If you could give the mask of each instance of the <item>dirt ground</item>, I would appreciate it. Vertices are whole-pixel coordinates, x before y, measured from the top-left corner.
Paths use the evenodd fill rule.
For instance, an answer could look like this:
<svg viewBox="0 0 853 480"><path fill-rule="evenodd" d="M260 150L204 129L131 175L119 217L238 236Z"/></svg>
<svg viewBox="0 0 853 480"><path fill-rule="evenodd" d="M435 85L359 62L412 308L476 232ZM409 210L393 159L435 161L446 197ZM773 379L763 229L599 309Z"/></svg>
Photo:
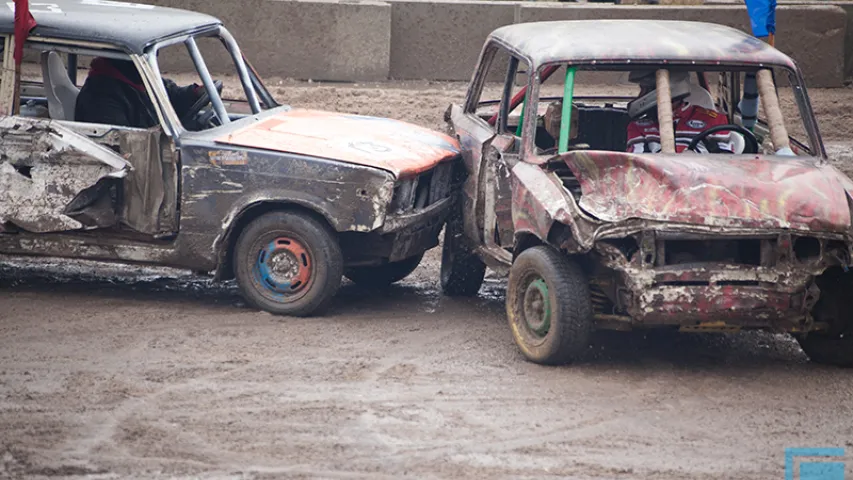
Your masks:
<svg viewBox="0 0 853 480"><path fill-rule="evenodd" d="M246 308L232 284L213 284L209 279L177 271L57 260L31 261L1 259L0 272L0 478L401 478L654 478L658 479L783 478L785 447L844 447L853 455L853 378L852 371L811 365L791 337L770 334L698 335L651 333L603 333L597 336L587 359L572 366L547 368L524 362L513 343L504 315L502 278L490 278L476 299L443 298L438 288L439 251L433 249L414 275L387 291L369 291L346 282L327 316L311 319L279 318ZM284 82L274 93L293 105L395 117L438 129L448 103L464 97L462 84L318 85ZM811 91L826 141L853 168L849 134L853 90Z"/></svg>

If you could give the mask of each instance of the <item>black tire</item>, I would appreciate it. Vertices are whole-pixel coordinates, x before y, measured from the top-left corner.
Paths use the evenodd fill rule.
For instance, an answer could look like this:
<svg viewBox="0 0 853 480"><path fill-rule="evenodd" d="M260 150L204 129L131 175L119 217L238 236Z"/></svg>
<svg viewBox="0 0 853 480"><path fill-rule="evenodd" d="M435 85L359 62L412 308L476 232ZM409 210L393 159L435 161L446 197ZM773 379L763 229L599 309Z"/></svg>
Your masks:
<svg viewBox="0 0 853 480"><path fill-rule="evenodd" d="M345 269L344 275L353 282L360 285L370 287L383 287L404 279L416 269L420 263L424 255L423 253L395 262L391 262L377 266L353 267Z"/></svg>
<svg viewBox="0 0 853 480"><path fill-rule="evenodd" d="M472 247L464 234L460 208L457 208L457 212L446 223L442 248L442 258L440 274L441 287L445 295L452 296L473 296L477 294L483 283L485 276L486 266L474 252Z"/></svg>
<svg viewBox="0 0 853 480"><path fill-rule="evenodd" d="M853 367L853 307L850 303L849 296L853 290L853 272L845 274L836 269L817 279L818 286L821 290L820 297L812 312L815 321L828 323L831 327L826 331L818 331L796 336L799 344L810 360L816 363L850 368Z"/></svg>
<svg viewBox="0 0 853 480"><path fill-rule="evenodd" d="M324 224L308 215L295 212L278 211L265 214L252 221L240 234L237 241L233 259L233 266L238 285L246 301L254 307L277 315L306 316L321 312L338 290L342 279L343 267L342 253L333 232Z"/></svg>
<svg viewBox="0 0 853 480"><path fill-rule="evenodd" d="M579 266L557 250L547 246L537 246L524 251L518 256L511 267L506 297L507 316L515 342L528 360L541 364L553 365L569 363L577 359L588 349L594 325L590 292L586 276Z"/></svg>

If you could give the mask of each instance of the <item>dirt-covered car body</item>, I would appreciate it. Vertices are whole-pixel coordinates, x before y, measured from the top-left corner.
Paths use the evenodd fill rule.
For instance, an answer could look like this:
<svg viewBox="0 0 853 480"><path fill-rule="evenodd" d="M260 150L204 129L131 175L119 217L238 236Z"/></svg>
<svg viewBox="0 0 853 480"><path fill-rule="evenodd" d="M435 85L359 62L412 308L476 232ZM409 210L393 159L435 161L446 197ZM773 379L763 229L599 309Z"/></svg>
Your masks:
<svg viewBox="0 0 853 480"><path fill-rule="evenodd" d="M297 109L277 104L241 53L238 45L218 19L198 13L139 4L98 0L59 0L50 4L31 4L36 25L25 44L25 54L39 59L43 81L22 81L18 98L11 86L11 77L5 77L0 122L0 250L4 254L45 255L155 264L216 273L221 279L232 276L233 250L240 231L261 214L284 209L313 218L337 238L345 267L373 266L415 257L436 245L449 204L448 193L449 160L458 155L458 145L452 137L394 120ZM133 61L139 72L160 124L150 129L76 122L74 116L76 96L83 81L76 79L78 58L103 57ZM189 55L210 103L189 121L178 117L163 84L159 62L179 51ZM237 100L223 100L198 46L204 40L214 41L223 51L242 87ZM12 56L14 10L0 10L0 34L5 42L5 71L15 71ZM20 111L11 111L20 99Z"/></svg>
<svg viewBox="0 0 853 480"><path fill-rule="evenodd" d="M486 41L464 105L453 105L445 116L461 143L468 176L460 198L457 251L444 253L448 264L444 278L452 290L477 290L476 280L464 288L451 280L463 274L452 270L467 248L489 267L506 272L526 249L544 245L581 266L588 285L595 326L614 328L672 325L687 330L758 328L797 332L837 328L827 316L815 322L815 307L821 297L821 282L842 274L851 263L851 197L853 182L828 163L800 72L790 58L760 40L724 26L690 22L602 21L523 23L495 30ZM686 71L697 78L707 106L727 116L726 123L742 126L742 114L736 107L741 99L744 75L772 67L789 75L808 141L785 140L791 156L766 148L751 154L643 153L626 148L627 108L618 104L632 101L631 96L598 100L570 94L576 72L625 72L640 69ZM572 135L558 151L543 127L544 107L554 100L573 105L563 110L562 125L571 122ZM566 68L565 96L546 99L543 81L558 68ZM482 101L486 79L505 81L499 101ZM712 100L706 71L720 72L717 97ZM767 143L772 136L768 124L759 120L754 132ZM513 288L511 283L506 306L511 317Z"/></svg>

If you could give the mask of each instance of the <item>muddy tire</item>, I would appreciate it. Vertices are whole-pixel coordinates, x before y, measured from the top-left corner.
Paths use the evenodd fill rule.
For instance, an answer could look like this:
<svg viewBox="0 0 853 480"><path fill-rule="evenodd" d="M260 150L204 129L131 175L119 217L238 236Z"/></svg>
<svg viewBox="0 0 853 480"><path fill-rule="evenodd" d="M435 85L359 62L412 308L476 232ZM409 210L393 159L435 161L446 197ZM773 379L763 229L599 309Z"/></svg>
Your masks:
<svg viewBox="0 0 853 480"><path fill-rule="evenodd" d="M812 312L815 321L828 323L831 327L826 331L811 332L805 335L796 336L799 344L810 360L816 363L844 367L853 367L853 307L850 303L849 296L853 290L853 272L844 274L839 271L835 271L818 278L818 285L822 291L820 297Z"/></svg>
<svg viewBox="0 0 853 480"><path fill-rule="evenodd" d="M524 251L516 259L511 267L506 297L506 306L509 323L515 342L527 359L535 363L553 365L568 363L577 359L588 349L594 324L592 313L591 297L586 276L577 264L558 251L548 246L537 246Z"/></svg>
<svg viewBox="0 0 853 480"><path fill-rule="evenodd" d="M461 212L457 212L446 223L442 248L442 257L440 273L440 280L443 293L449 296L473 296L477 294L484 281L486 266L474 252L472 247L464 235Z"/></svg>
<svg viewBox="0 0 853 480"><path fill-rule="evenodd" d="M233 259L235 275L242 294L248 303L257 308L277 315L306 316L321 312L338 290L342 279L343 261L339 245L332 231L324 224L308 215L292 212L271 212L258 217L243 230L238 238Z"/></svg>
<svg viewBox="0 0 853 480"><path fill-rule="evenodd" d="M384 287L401 280L410 275L418 266L423 258L423 254L419 254L396 262L391 262L378 266L358 267L346 268L344 275L356 284L368 287Z"/></svg>

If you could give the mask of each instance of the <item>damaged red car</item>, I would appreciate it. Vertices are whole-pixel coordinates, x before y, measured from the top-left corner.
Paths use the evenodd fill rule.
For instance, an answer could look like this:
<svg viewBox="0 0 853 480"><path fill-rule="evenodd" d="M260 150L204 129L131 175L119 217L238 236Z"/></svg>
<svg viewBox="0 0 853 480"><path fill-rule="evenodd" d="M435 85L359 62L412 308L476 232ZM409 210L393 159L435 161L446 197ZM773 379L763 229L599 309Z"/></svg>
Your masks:
<svg viewBox="0 0 853 480"><path fill-rule="evenodd" d="M848 273L853 245L853 182L828 162L801 73L792 59L760 40L725 26L690 22L601 20L518 24L497 29L487 39L463 105L452 105L446 117L462 146L466 178L445 233L441 278L443 290L450 295L474 295L482 284L486 267L508 274L506 310L513 337L525 356L536 363L569 363L584 354L593 330L669 327L687 331L730 331L756 329L793 333L813 362L853 366L853 322L847 297L853 290L853 274Z"/></svg>
<svg viewBox="0 0 853 480"><path fill-rule="evenodd" d="M3 76L0 80L0 254L37 255L168 266L215 274L216 279L235 279L249 304L275 314L310 315L327 306L345 275L357 283L386 284L402 279L417 267L425 251L436 245L452 202L449 193L451 161L460 153L454 138L395 120L299 109L277 103L225 27L217 18L189 11L105 0L57 0L30 4L36 24L22 48L26 62L19 69L13 60L14 4L0 10L0 39L4 57ZM78 114L82 87L98 84L78 77L78 68L97 64L126 65L128 70L105 79L92 68L88 78L121 81L118 86L131 94L112 104L139 103L138 112L147 113L151 126L91 120ZM197 97L186 109L178 109L162 74L171 65L193 66ZM238 87L229 91L209 74L212 67L231 75ZM106 90L93 87L86 98L99 98ZM141 79L126 89L127 74Z"/></svg>

